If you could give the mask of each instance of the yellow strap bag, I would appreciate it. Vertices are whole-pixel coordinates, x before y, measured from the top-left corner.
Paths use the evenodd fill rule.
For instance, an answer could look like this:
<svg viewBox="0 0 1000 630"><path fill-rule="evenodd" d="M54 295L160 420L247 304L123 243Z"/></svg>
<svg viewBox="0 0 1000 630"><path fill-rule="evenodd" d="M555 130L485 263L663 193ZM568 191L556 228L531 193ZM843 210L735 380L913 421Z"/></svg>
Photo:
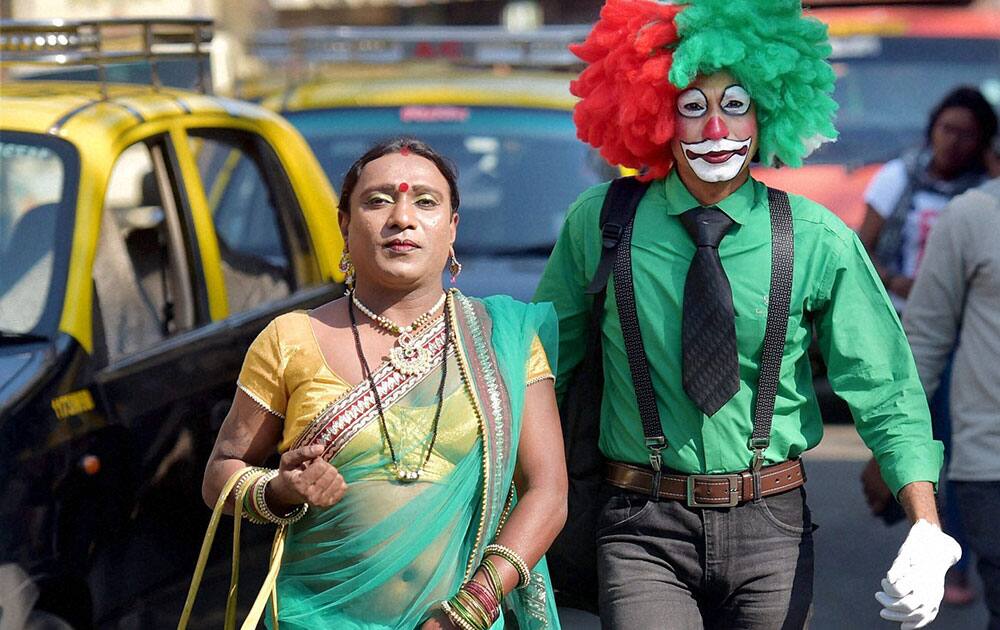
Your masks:
<svg viewBox="0 0 1000 630"><path fill-rule="evenodd" d="M242 476L249 471L249 467L237 471L227 480L217 501L205 535L182 613L178 625L178 630L186 630L219 522L223 514L223 510L226 500ZM268 573L247 617L242 625L240 630L254 630L262 617L267 600L271 600L271 617L274 630L278 629L276 586L276 580L282 557L287 529L287 525L280 525L276 531L270 557ZM245 484L242 488L239 496L235 497L231 580L227 600L224 630L236 630L236 611L239 569L240 530L242 521L244 500L251 484Z"/></svg>

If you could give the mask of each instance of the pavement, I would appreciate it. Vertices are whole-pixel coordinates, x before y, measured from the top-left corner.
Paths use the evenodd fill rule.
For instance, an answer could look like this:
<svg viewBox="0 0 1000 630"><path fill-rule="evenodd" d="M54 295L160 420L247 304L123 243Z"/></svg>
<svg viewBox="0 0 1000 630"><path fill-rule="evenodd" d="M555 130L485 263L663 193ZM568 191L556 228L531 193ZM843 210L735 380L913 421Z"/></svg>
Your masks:
<svg viewBox="0 0 1000 630"><path fill-rule="evenodd" d="M819 529L814 533L816 573L814 592L814 614L811 626L812 630L893 630L900 626L878 618L879 606L874 597L881 578L891 563L908 529L903 523L888 528L868 513L858 478L869 455L851 425L828 425L821 445L806 455L809 503ZM100 625L101 630L163 630L175 628L188 585L178 583L159 589L147 596L135 599L132 608ZM225 594L229 580L228 550L224 549L227 536L220 531L214 561L207 573L190 627L194 629L222 628ZM268 549L267 540L249 541L241 556L241 589L244 611L263 577ZM933 630L964 630L987 628L988 616L980 595L972 605L961 607L943 607L936 621L929 627ZM595 616L569 609L561 611L562 626L567 630L596 630L600 626Z"/></svg>

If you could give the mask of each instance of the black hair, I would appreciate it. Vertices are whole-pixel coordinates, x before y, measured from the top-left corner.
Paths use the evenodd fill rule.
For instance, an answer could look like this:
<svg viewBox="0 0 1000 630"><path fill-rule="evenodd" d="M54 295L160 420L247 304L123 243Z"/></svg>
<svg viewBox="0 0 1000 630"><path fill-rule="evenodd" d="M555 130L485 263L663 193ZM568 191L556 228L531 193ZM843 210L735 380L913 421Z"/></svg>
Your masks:
<svg viewBox="0 0 1000 630"><path fill-rule="evenodd" d="M968 86L963 86L955 89L944 97L930 114L925 134L928 145L930 144L932 131L940 116L947 108L958 107L968 110L976 120L979 134L976 155L982 156L997 132L998 124L998 118L993 108L978 89ZM981 157L976 162L981 166Z"/></svg>
<svg viewBox="0 0 1000 630"><path fill-rule="evenodd" d="M350 166L345 175L341 189L339 204L340 211L350 215L350 197L360 177L363 168L370 162L389 154L407 152L423 157L434 163L449 185L451 206L452 213L457 212L460 201L457 183L457 169L452 161L437 152L426 143L416 138L405 136L399 136L382 141L373 146L363 155Z"/></svg>

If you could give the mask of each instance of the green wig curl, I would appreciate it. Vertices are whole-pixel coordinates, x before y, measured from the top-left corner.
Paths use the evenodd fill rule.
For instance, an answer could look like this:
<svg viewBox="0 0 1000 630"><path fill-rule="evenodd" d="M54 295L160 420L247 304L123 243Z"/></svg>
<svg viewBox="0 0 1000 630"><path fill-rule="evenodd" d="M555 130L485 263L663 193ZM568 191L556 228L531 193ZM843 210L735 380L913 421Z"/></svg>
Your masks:
<svg viewBox="0 0 1000 630"><path fill-rule="evenodd" d="M815 19L802 17L801 4L798 0L685 0L686 8L675 17L679 36L668 77L670 82L679 89L685 89L699 74L708 75L724 70L729 71L743 86L754 100L760 129L759 154L762 163L769 165L783 164L798 168L804 158L824 142L834 140L837 134L832 122L837 106L831 96L835 81L833 69L826 60L831 51L825 25Z"/></svg>

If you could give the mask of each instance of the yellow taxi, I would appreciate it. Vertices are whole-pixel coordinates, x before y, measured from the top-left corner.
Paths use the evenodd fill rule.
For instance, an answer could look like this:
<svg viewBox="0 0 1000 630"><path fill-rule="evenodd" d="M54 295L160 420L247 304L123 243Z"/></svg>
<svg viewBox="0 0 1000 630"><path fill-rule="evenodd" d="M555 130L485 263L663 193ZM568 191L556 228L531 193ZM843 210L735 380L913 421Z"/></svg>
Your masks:
<svg viewBox="0 0 1000 630"><path fill-rule="evenodd" d="M216 430L228 408L243 355L252 338L279 312L324 303L343 290L337 265L343 244L335 222L336 198L320 166L300 134L283 119L262 107L205 93L151 85L5 80L0 101L0 573L28 583L41 608L85 629L165 577L189 571L206 521L200 498L200 477ZM203 68L212 23L202 20L0 23L0 46L4 62L86 64L137 61L155 62L182 57ZM106 40L109 31L131 31L145 46L111 49Z"/></svg>
<svg viewBox="0 0 1000 630"><path fill-rule="evenodd" d="M461 219L455 253L464 266L458 285L471 295L506 294L529 301L569 206L584 189L618 175L595 151L577 139L571 112L576 100L568 91L577 61L565 47L572 41L582 41L590 28L586 26L548 27L525 33L513 33L492 27L376 28L338 28L264 32L254 51L277 68L315 66L319 69L263 100L264 105L279 112L304 135L334 186L339 186L349 165L374 142L393 135L410 135L426 141L457 164L461 198Z"/></svg>

